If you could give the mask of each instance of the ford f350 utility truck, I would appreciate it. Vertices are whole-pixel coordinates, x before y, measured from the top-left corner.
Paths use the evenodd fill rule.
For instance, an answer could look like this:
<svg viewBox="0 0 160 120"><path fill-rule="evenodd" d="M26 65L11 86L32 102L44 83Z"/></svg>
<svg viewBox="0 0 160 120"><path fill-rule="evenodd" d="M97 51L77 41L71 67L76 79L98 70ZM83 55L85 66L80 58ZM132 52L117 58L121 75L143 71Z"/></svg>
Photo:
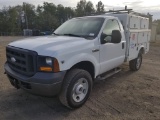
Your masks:
<svg viewBox="0 0 160 120"><path fill-rule="evenodd" d="M32 38L26 38L25 40L17 41L10 43L6 48L6 53L7 61L4 66L5 72L10 80L11 84L17 88L21 88L31 93L44 96L51 96L58 95L61 103L70 108L76 108L80 107L85 103L89 96L91 92L94 80L100 80L105 79L110 76L120 71L119 66L125 62L129 62L129 66L131 70L136 71L140 69L142 61L142 54L148 53L149 49L150 34L149 25L149 19L133 12L124 10L124 11L112 12L101 15L84 17L74 18L68 21L61 25L58 29L54 31L53 35L49 36Z"/></svg>

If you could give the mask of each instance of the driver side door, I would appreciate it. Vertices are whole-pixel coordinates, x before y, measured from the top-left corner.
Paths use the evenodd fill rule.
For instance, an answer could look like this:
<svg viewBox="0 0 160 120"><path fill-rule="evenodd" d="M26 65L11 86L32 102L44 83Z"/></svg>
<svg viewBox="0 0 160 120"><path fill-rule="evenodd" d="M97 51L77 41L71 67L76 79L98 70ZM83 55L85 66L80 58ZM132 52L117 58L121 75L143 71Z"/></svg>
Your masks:
<svg viewBox="0 0 160 120"><path fill-rule="evenodd" d="M118 21L115 19L108 19L106 23L102 33L103 33L107 35L110 35L108 36L103 40L101 40L100 51L101 51L100 54L100 72L101 74L106 72L112 69L117 67L123 63L125 58L125 42L126 42L124 37L123 35L124 33L123 28L120 27ZM119 43L112 43L111 41L112 31L115 30L119 30L121 32L122 36L121 42Z"/></svg>

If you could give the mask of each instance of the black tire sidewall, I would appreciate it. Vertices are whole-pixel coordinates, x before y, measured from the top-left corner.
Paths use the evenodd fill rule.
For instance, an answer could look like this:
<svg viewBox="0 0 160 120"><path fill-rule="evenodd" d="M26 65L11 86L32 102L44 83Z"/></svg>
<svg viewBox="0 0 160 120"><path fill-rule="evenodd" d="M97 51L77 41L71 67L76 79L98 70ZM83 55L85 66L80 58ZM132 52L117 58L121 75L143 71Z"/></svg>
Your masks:
<svg viewBox="0 0 160 120"><path fill-rule="evenodd" d="M141 68L142 60L142 55L141 51L138 55L138 57L137 57L135 66L136 70L139 70ZM140 58L140 64L138 68L137 66L137 59Z"/></svg>
<svg viewBox="0 0 160 120"><path fill-rule="evenodd" d="M67 99L69 106L71 106L73 108L77 108L82 106L87 100L91 92L92 88L92 79L90 75L87 71L82 71L84 72L80 72L73 77L71 81L69 86L68 87L67 95ZM77 81L78 80L81 78L85 78L87 80L88 84L88 90L87 94L84 99L80 102L76 102L73 100L72 93L73 88Z"/></svg>
<svg viewBox="0 0 160 120"><path fill-rule="evenodd" d="M142 56L142 52L141 49L136 59L129 61L129 64L130 70L134 71L138 71L141 67L142 63L142 58L143 60ZM140 57L141 60L140 63L139 67L137 67L137 59Z"/></svg>

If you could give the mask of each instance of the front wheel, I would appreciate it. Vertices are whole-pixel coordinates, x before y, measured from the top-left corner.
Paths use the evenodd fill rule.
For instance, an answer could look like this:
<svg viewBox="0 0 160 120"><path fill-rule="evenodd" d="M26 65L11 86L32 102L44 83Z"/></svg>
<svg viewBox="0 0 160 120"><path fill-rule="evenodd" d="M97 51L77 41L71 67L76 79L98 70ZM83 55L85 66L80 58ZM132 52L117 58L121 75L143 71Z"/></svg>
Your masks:
<svg viewBox="0 0 160 120"><path fill-rule="evenodd" d="M82 106L87 100L91 92L92 88L92 78L91 76L87 71L79 69L74 69L70 71L69 71L66 76L64 80L63 87L62 85L62 90L59 96L59 98L62 104L70 108L78 108Z"/></svg>
<svg viewBox="0 0 160 120"><path fill-rule="evenodd" d="M142 52L140 51L137 58L133 60L132 60L129 62L130 70L134 71L138 71L140 69L142 62Z"/></svg>

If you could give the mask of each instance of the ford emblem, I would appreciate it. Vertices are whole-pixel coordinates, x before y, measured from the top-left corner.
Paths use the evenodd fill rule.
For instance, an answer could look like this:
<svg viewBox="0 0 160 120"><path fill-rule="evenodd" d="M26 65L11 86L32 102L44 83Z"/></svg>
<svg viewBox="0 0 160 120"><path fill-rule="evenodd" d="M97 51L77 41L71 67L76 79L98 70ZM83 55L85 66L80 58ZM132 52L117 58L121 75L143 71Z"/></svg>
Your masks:
<svg viewBox="0 0 160 120"><path fill-rule="evenodd" d="M16 62L16 59L13 57L11 57L11 61L14 62Z"/></svg>

